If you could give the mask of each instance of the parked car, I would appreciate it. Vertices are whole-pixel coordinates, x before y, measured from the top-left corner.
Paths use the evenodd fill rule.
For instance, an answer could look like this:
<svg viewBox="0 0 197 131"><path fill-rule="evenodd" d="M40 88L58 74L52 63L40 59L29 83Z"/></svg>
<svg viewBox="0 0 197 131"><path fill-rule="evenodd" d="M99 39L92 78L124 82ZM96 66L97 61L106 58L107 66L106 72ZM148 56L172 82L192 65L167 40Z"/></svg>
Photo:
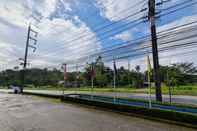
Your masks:
<svg viewBox="0 0 197 131"><path fill-rule="evenodd" d="M17 86L11 85L10 84L10 89L13 89L13 92L16 94L21 93L21 88Z"/></svg>

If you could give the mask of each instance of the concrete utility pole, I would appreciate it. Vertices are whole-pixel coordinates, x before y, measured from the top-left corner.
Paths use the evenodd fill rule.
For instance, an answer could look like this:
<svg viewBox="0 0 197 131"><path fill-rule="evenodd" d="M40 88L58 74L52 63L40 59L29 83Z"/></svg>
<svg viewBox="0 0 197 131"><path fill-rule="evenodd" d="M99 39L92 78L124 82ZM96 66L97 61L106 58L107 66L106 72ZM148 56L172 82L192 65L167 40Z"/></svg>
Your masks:
<svg viewBox="0 0 197 131"><path fill-rule="evenodd" d="M153 59L154 74L154 78L156 91L156 100L158 101L162 101L162 98L161 85L159 71L159 63L158 54L157 39L156 29L155 18L155 0L149 0L148 4L149 8L149 12L148 17L150 22L151 28L152 45Z"/></svg>
<svg viewBox="0 0 197 131"><path fill-rule="evenodd" d="M151 95L151 67L149 55L147 55L147 73L148 81L149 95L149 108L151 109L152 108Z"/></svg>
<svg viewBox="0 0 197 131"><path fill-rule="evenodd" d="M33 49L33 52L35 52L36 48L37 47L33 46L37 44L37 40L35 38L31 37L31 32L34 33L34 37L37 37L38 34L39 33L31 29L31 24L29 24L28 29L27 37L26 41L25 54L24 59L19 59L24 61L23 62L23 64L22 62L23 68L21 72L21 85L22 83L21 88L21 93L23 93L24 86L25 84L25 79L26 69L28 62L27 64L28 50L29 47ZM29 44L30 42L31 39L34 43L34 45L31 45Z"/></svg>
<svg viewBox="0 0 197 131"><path fill-rule="evenodd" d="M67 64L66 63L62 65L62 66L64 70L64 83L63 94L64 96L64 88L67 87L67 78L68 80L67 71Z"/></svg>
<svg viewBox="0 0 197 131"><path fill-rule="evenodd" d="M171 80L169 78L169 69L167 69L167 84L169 91L169 101L171 105L172 103L172 93L171 89L172 87Z"/></svg>
<svg viewBox="0 0 197 131"><path fill-rule="evenodd" d="M91 66L91 89L93 92L94 84L94 78L95 72L94 67L94 63L92 63Z"/></svg>
<svg viewBox="0 0 197 131"><path fill-rule="evenodd" d="M130 62L128 58L128 82L129 88L131 86L130 79Z"/></svg>
<svg viewBox="0 0 197 131"><path fill-rule="evenodd" d="M114 57L113 64L114 68L113 75L113 87L115 92L116 86L116 74L117 76L116 72L117 74L116 63L115 59Z"/></svg>
<svg viewBox="0 0 197 131"><path fill-rule="evenodd" d="M76 83L76 88L80 87L78 85L79 76L78 65L79 64L76 64L76 81L75 85Z"/></svg>

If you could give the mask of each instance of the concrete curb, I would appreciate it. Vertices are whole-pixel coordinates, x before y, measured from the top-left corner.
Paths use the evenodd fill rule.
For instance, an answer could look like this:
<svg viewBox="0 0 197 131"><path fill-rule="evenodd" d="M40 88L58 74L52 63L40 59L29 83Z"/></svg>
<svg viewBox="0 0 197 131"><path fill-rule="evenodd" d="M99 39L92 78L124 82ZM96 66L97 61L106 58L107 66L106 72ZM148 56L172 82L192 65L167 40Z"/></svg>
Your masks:
<svg viewBox="0 0 197 131"><path fill-rule="evenodd" d="M41 93L25 92L22 94L27 95L34 95L43 97L54 98L59 98L59 99L63 97L63 95L47 94Z"/></svg>

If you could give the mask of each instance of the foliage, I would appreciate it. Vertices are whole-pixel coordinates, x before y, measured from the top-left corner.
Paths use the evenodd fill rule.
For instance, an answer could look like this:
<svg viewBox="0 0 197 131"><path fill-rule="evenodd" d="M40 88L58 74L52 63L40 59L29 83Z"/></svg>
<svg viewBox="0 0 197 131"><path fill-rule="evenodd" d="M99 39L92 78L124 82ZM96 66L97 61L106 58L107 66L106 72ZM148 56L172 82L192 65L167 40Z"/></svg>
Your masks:
<svg viewBox="0 0 197 131"><path fill-rule="evenodd" d="M70 88L74 86L80 87L91 86L91 79L94 78L94 87L111 87L113 84L113 78L114 70L104 65L101 57L98 57L95 62L91 63L87 63L84 71L76 72L67 72L67 82ZM177 86L197 83L197 69L193 63L177 63L170 66L160 66L160 76L161 82L167 84L165 85ZM33 68L26 71L25 83L28 87L32 85L36 88L42 86L52 86L58 87L61 82L63 88L63 82L64 84L63 77L64 73L62 71L55 69L50 70L46 68L44 69ZM144 84L147 80L147 71L143 72L141 68L138 64L134 70L126 70L123 66L117 69L116 74L116 82L117 86L122 87L126 87L124 86L131 87L140 88L144 87ZM12 84L16 85L20 85L21 81L20 71L17 66L12 69L6 70L0 72L0 86L7 86ZM153 70L151 70L151 80L153 83Z"/></svg>

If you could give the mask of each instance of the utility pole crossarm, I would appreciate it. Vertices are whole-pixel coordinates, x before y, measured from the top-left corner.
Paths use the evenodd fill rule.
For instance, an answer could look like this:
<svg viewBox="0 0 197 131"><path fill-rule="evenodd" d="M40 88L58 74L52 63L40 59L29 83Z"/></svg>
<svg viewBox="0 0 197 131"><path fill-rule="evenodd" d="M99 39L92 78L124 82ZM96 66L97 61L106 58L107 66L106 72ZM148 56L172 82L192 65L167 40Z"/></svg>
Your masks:
<svg viewBox="0 0 197 131"><path fill-rule="evenodd" d="M37 39L33 38L30 36L29 39L30 39L35 42L34 43L35 45L37 43Z"/></svg>
<svg viewBox="0 0 197 131"><path fill-rule="evenodd" d="M29 47L33 49L33 53L34 52L36 51L36 47L32 45L29 45Z"/></svg>
<svg viewBox="0 0 197 131"><path fill-rule="evenodd" d="M26 69L28 62L27 64L28 50L29 46L31 48L33 48L33 52L35 52L36 48L35 46L29 44L31 39L33 42L34 40L34 45L38 44L37 43L37 42L36 38L31 37L31 32L34 33L34 37L37 37L38 33L39 32L34 31L31 27L31 24L29 24L28 29L27 38L26 40L25 53L24 59L20 59L22 58L19 59L23 61L23 69L21 71L21 93L23 93L23 89L25 84L25 77Z"/></svg>

